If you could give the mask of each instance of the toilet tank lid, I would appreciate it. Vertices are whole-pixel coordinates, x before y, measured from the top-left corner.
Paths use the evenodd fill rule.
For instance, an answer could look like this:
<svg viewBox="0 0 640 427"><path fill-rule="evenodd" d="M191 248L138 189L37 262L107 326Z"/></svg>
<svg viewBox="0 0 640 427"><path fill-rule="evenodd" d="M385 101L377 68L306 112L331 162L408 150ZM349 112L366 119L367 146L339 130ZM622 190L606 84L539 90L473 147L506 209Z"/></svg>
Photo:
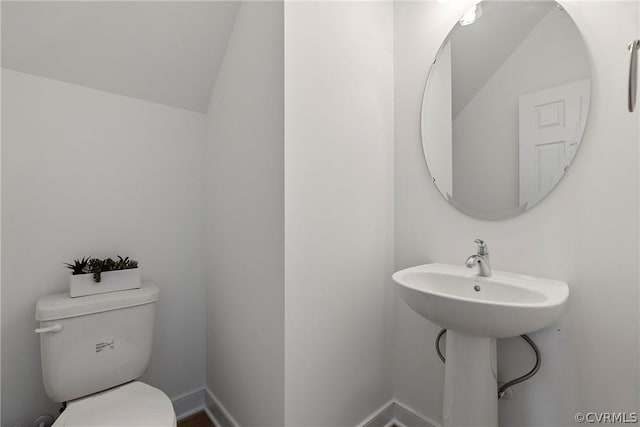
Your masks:
<svg viewBox="0 0 640 427"><path fill-rule="evenodd" d="M38 321L48 321L80 316L152 303L158 301L159 295L159 290L157 286L148 282L144 282L140 288L136 289L112 292L94 295L71 298L68 293L61 293L42 297L37 300L35 318Z"/></svg>

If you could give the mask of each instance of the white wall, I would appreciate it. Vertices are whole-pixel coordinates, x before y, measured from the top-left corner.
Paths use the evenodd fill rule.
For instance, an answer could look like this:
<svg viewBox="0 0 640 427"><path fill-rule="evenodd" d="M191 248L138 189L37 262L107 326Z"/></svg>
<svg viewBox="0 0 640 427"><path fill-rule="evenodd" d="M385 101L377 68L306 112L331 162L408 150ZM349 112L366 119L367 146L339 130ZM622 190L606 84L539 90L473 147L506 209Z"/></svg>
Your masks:
<svg viewBox="0 0 640 427"><path fill-rule="evenodd" d="M518 96L590 78L589 64L582 39L566 12L554 7L528 35L454 119L453 124L453 138L455 142L453 150L453 195L456 201L470 210L483 214L512 211L519 205ZM480 185L483 191L477 191Z"/></svg>
<svg viewBox="0 0 640 427"><path fill-rule="evenodd" d="M61 263L78 257L128 255L140 261L143 279L156 282L160 288L153 356L143 380L163 390L171 397L203 387L205 366L204 239L204 115L7 70L2 70L2 346L3 426L18 421L30 426L36 415L47 412L57 414L58 405L51 403L44 393L41 376L39 339L35 332L34 308L37 297L68 290L68 272Z"/></svg>
<svg viewBox="0 0 640 427"><path fill-rule="evenodd" d="M292 426L354 426L390 399L390 323L392 252L393 33L393 5L389 2L290 2L285 5L285 347L285 423Z"/></svg>
<svg viewBox="0 0 640 427"><path fill-rule="evenodd" d="M531 211L507 221L485 222L464 216L446 203L431 182L420 150L419 111L423 87L431 61L450 28L471 2L395 2L395 191L396 269L427 262L461 263L476 249L472 241L476 236L485 239L491 250L493 268L566 280L572 289L567 312L555 327L531 334L542 351L543 363L541 371L531 380L515 387L515 399L500 402L500 423L507 426L565 426L574 424L573 414L578 411L638 411L638 304L639 214L638 155L639 115L626 112L627 42L638 36L638 2L567 2L565 6L584 36L591 62L593 82L592 105L582 145L570 170L551 195ZM400 300L396 298L394 373L394 395L400 401L433 419L440 420L444 367L435 354L433 343L439 328L415 314ZM499 378L512 378L529 369L533 361L530 350L517 337L499 342Z"/></svg>
<svg viewBox="0 0 640 427"><path fill-rule="evenodd" d="M284 406L284 169L283 2L242 2L212 95L207 115L208 139L208 263L209 270L207 300L207 385L213 394L241 426L283 426Z"/></svg>
<svg viewBox="0 0 640 427"><path fill-rule="evenodd" d="M2 347L1 345L2 341L1 337L2 325L2 309L1 311L2 303L2 294L1 290L2 286L2 262L1 249L2 245L0 243L0 424L2 421L2 396L1 392L2 388L2 376L1 372L2 360ZM2 177L1 169L2 171L1 164L1 143L2 139L1 135L2 129L2 101L1 103L2 95L2 85L1 83L3 70L4 69L0 68L0 241L2 236L2 211L1 207L2 203L1 192L1 175ZM0 8L0 23L2 18L1 7Z"/></svg>

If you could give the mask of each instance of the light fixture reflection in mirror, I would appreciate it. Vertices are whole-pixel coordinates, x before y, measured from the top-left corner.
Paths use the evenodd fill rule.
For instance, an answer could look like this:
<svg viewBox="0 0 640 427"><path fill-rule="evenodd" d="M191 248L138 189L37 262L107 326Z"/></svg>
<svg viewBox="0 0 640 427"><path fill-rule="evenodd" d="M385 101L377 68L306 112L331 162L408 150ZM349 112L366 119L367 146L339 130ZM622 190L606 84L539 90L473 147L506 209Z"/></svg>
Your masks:
<svg viewBox="0 0 640 427"><path fill-rule="evenodd" d="M481 15L482 13L482 8L480 4L476 4L470 8L467 12L465 12L459 21L460 26L472 25Z"/></svg>
<svg viewBox="0 0 640 427"><path fill-rule="evenodd" d="M490 220L506 219L525 212L541 201L558 183L571 164L579 147L586 124L590 101L591 79L589 60L581 34L568 13L556 1L482 1L465 13L456 24L442 44L431 67L424 94L421 121L424 153L432 179L440 192L454 207L473 217Z"/></svg>

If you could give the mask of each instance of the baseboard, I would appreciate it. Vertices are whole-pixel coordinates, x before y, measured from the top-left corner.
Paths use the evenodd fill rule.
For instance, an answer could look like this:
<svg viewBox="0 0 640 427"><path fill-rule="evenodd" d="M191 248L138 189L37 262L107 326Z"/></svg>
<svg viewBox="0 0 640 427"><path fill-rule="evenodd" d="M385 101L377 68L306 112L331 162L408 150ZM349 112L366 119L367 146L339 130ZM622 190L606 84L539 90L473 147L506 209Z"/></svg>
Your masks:
<svg viewBox="0 0 640 427"><path fill-rule="evenodd" d="M212 423L217 427L217 422L214 416L213 415L205 405L204 410L205 413L211 422Z"/></svg>
<svg viewBox="0 0 640 427"><path fill-rule="evenodd" d="M395 425L399 427L441 427L440 425L424 416L420 415L415 411L396 401L390 401L377 410L365 421L359 424L358 427L390 427Z"/></svg>
<svg viewBox="0 0 640 427"><path fill-rule="evenodd" d="M441 427L439 424L425 416L417 413L416 411L405 405L394 401L394 422L400 427Z"/></svg>
<svg viewBox="0 0 640 427"><path fill-rule="evenodd" d="M241 427L209 389L205 388L181 395L172 400L178 420L185 418L203 410L206 414L217 427ZM382 406L356 427L390 427L394 425L401 427L441 427L439 424L405 405L392 400Z"/></svg>
<svg viewBox="0 0 640 427"><path fill-rule="evenodd" d="M204 409L206 414L217 427L240 427L240 426L215 396L208 388L205 388L204 393Z"/></svg>
<svg viewBox="0 0 640 427"><path fill-rule="evenodd" d="M177 420L181 420L187 417L203 410L205 402L205 391L203 388L182 394L173 398L172 401Z"/></svg>
<svg viewBox="0 0 640 427"><path fill-rule="evenodd" d="M390 401L383 405L364 421L356 427L384 427L391 426L393 422L394 418L394 401Z"/></svg>

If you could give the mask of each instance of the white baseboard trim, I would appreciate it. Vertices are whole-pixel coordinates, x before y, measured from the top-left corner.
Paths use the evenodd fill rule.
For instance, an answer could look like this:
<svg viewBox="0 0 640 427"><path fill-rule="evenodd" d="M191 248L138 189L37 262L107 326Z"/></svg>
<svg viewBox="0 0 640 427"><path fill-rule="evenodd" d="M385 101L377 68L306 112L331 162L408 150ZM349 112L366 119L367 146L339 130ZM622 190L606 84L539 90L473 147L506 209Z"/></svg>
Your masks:
<svg viewBox="0 0 640 427"><path fill-rule="evenodd" d="M202 410L217 427L241 427L233 417L209 389L205 388L182 394L172 399L177 419L181 420ZM401 427L441 427L441 425L407 406L396 401L392 400L383 405L364 421L356 427L390 427L394 425Z"/></svg>
<svg viewBox="0 0 640 427"><path fill-rule="evenodd" d="M217 422L214 416L213 415L205 405L204 410L204 411L207 416L212 423L217 427Z"/></svg>
<svg viewBox="0 0 640 427"><path fill-rule="evenodd" d="M206 414L217 427L241 427L228 411L208 388L204 388L204 409Z"/></svg>
<svg viewBox="0 0 640 427"><path fill-rule="evenodd" d="M360 423L357 427L385 427L389 426L393 424L394 416L394 403L396 403L392 400L383 405L364 421Z"/></svg>
<svg viewBox="0 0 640 427"><path fill-rule="evenodd" d="M421 414L409 407L398 402L394 402L394 422L400 427L441 427L441 425L433 420Z"/></svg>
<svg viewBox="0 0 640 427"><path fill-rule="evenodd" d="M389 427L395 425L402 427L441 427L440 425L404 405L392 400L379 409L365 421L359 424L358 427Z"/></svg>
<svg viewBox="0 0 640 427"><path fill-rule="evenodd" d="M203 410L205 402L205 397L204 399L205 392L203 388L184 393L173 398L172 401L177 420L181 420Z"/></svg>

